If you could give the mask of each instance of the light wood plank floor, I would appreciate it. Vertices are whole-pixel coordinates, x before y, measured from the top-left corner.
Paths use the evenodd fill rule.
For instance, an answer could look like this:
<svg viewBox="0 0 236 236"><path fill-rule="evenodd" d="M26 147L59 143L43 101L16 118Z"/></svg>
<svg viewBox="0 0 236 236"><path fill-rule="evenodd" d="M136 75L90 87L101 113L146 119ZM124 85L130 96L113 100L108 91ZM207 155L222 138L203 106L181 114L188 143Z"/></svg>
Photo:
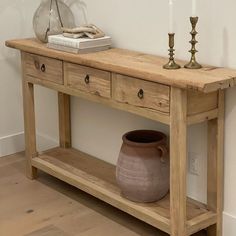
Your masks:
<svg viewBox="0 0 236 236"><path fill-rule="evenodd" d="M167 235L142 222L75 188L44 173L40 172L37 180L31 181L25 177L25 162L23 153L19 153L11 156L0 158L0 236L101 236L111 235L114 236L164 236ZM197 234L202 236L203 234Z"/></svg>

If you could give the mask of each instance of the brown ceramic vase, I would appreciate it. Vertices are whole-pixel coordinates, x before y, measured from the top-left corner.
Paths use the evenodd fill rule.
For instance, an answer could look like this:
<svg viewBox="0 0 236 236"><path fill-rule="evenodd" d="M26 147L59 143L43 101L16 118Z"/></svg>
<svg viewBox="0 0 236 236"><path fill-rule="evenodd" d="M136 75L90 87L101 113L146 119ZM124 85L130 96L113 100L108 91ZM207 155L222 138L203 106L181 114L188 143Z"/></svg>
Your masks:
<svg viewBox="0 0 236 236"><path fill-rule="evenodd" d="M123 142L117 163L116 174L117 182L124 197L132 201L139 202L154 202L159 200L167 194L169 189L169 178L170 172L169 161L169 157L167 149L167 139L166 135L160 132L149 130L139 130L126 133L123 137Z"/></svg>

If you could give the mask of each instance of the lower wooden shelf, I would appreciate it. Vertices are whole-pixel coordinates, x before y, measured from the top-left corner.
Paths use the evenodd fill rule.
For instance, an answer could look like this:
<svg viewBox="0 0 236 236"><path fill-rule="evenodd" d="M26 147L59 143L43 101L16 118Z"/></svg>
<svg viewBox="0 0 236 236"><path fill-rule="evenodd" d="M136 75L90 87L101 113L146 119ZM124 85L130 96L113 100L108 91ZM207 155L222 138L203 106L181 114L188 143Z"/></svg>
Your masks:
<svg viewBox="0 0 236 236"><path fill-rule="evenodd" d="M144 204L136 203L129 201L121 196L119 187L117 186L115 176L115 166L100 160L96 158L71 148L71 149L55 148L45 152L32 160L32 165L37 168L82 190L110 204L115 207L120 209L137 218L163 231L170 234L170 206L169 195L157 202ZM216 213L207 210L207 207L203 204L188 198L187 205L187 229L188 235L190 235L216 223Z"/></svg>

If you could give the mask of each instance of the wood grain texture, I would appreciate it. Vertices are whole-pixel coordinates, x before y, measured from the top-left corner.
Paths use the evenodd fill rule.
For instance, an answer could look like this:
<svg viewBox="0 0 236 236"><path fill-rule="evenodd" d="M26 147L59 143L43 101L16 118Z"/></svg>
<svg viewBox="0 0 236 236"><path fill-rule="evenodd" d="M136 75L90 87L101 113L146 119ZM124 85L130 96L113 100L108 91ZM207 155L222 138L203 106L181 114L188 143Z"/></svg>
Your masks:
<svg viewBox="0 0 236 236"><path fill-rule="evenodd" d="M60 147L66 148L70 148L71 146L71 119L70 100L70 95L58 92L58 104L59 122L59 139Z"/></svg>
<svg viewBox="0 0 236 236"><path fill-rule="evenodd" d="M170 126L170 200L171 222L171 236L183 236L187 235L187 222L186 211L187 213L186 205L187 201L186 192L186 182L187 160L187 92L188 91L176 88L172 88L171 91Z"/></svg>
<svg viewBox="0 0 236 236"><path fill-rule="evenodd" d="M58 149L40 156L40 158L34 159L33 165L49 174L62 180L112 205L164 231L168 233L169 231L169 220L165 217L153 211L152 207L147 207L141 204L137 205L137 204L129 201L120 196L120 191L115 182L115 171L114 167L99 160L91 160L88 155L67 150L67 152ZM167 204L163 201L164 207ZM158 208L163 208L160 206L155 206ZM168 208L164 213L168 211Z"/></svg>
<svg viewBox="0 0 236 236"><path fill-rule="evenodd" d="M188 97L187 108L187 112L188 116L192 116L193 115L202 113L210 111L217 109L218 105L218 92L213 92L205 94L201 92L193 91L188 91L187 95Z"/></svg>
<svg viewBox="0 0 236 236"><path fill-rule="evenodd" d="M125 103L116 102L115 100L111 99L110 100L82 91L75 89L71 87L67 87L62 85L58 85L49 81L42 80L34 77L27 76L27 80L30 82L64 93L83 98L91 101L101 103L108 106L118 109L127 111L147 118L164 123L165 124L169 124L169 115L164 113L149 109L145 109L138 107L133 106ZM188 118L188 125L190 125L210 120L216 118L218 114L218 109L214 109L209 111L197 114L189 115ZM202 100L200 101L204 103Z"/></svg>
<svg viewBox="0 0 236 236"><path fill-rule="evenodd" d="M30 233L25 235L26 236L72 236L64 232L59 228L52 225L48 225L50 226L41 227L43 228L34 231Z"/></svg>
<svg viewBox="0 0 236 236"><path fill-rule="evenodd" d="M24 54L21 55L22 65L22 84L23 100L24 120L24 124L25 142L26 152L27 162L27 166L26 171L27 177L33 179L37 177L37 168L33 167L31 162L33 157L37 156L36 143L36 135L35 118L35 114L34 93L34 86L33 84L26 81L26 66Z"/></svg>
<svg viewBox="0 0 236 236"><path fill-rule="evenodd" d="M34 179L38 168L112 205L168 233L172 236L187 236L208 227L208 236L222 236L222 203L223 181L223 142L224 120L224 93L223 89L235 85L235 71L227 69L206 67L200 70L188 70L168 71L161 68L167 59L121 49L113 49L96 53L76 55L51 50L34 40L18 40L5 43L22 51L23 84L26 140L27 176ZM121 196L115 181L115 167L71 148L70 105L70 95L83 98L129 112L170 125L170 195L158 202L151 204L139 204L128 201ZM208 209L203 205L186 197L187 141L187 125L201 122L209 119L208 140L209 145L208 158ZM36 148L34 103L34 83L50 88L59 92L59 112L60 148L56 148L38 156ZM86 75L89 80L85 80Z"/></svg>
<svg viewBox="0 0 236 236"><path fill-rule="evenodd" d="M224 116L225 118L224 110L225 96L224 91L219 91L218 100L218 118L208 122L208 172L207 177L208 175L207 182L207 199L208 209L209 209L217 213L217 224L208 228L208 236L222 236L222 224L223 202L223 194L224 190L223 186L224 172Z"/></svg>
<svg viewBox="0 0 236 236"><path fill-rule="evenodd" d="M236 86L236 71L231 69L223 68L218 68L210 66L205 66L199 70L192 70L182 69L178 71L164 70L162 67L168 59L160 57L132 51L117 48L101 52L82 55L75 55L68 53L62 52L47 48L46 45L39 42L35 39L20 39L18 40L14 40L6 41L6 46L18 49L27 52L66 61L83 65L126 75L128 76L140 78L145 80L159 83L181 88L198 90L204 92L209 92ZM186 62L178 62L183 66Z"/></svg>
<svg viewBox="0 0 236 236"><path fill-rule="evenodd" d="M203 229L205 229L210 225L211 225L210 227L214 226L214 225L217 220L217 214L213 212L206 212L205 214L199 215L199 216L192 219L187 222L187 235L192 235L197 232L198 232Z"/></svg>
<svg viewBox="0 0 236 236"><path fill-rule="evenodd" d="M99 96L109 98L111 97L111 73L110 73L106 71L99 70L92 68L78 65L70 63L64 63L64 68L65 78L67 86L86 92ZM90 76L89 77L87 84L85 80L86 76Z"/></svg>
<svg viewBox="0 0 236 236"><path fill-rule="evenodd" d="M154 226L170 234L170 201L169 196L167 196L161 200L155 203L144 204L136 203L127 200L120 195L120 190L116 183L115 172L115 166L112 165L83 153L73 149L67 149L55 148L44 153L37 158L33 160L33 165L42 170L98 198ZM188 228L189 232L193 232L192 227L196 227L193 220L196 219L196 224L202 223L201 220L197 220L201 215L205 215L204 222L207 228L212 222L212 218L215 218L214 224L216 221L215 213L206 210L206 206L203 204L191 199L186 200L186 219L190 222ZM200 231L201 227L202 226L198 226Z"/></svg>
<svg viewBox="0 0 236 236"><path fill-rule="evenodd" d="M5 190L1 192L0 231L0 236L95 236L109 235L118 236L168 236L168 235L146 224L123 212L118 210L103 202L89 195L42 172L39 172L39 177L37 181L32 181L25 177L25 157L23 153L0 158L0 188ZM203 232L195 236L206 236Z"/></svg>
<svg viewBox="0 0 236 236"><path fill-rule="evenodd" d="M196 124L199 123L211 120L217 118L218 114L218 109L213 109L215 110L212 110L205 112L193 115L188 116L187 119L188 125Z"/></svg>
<svg viewBox="0 0 236 236"><path fill-rule="evenodd" d="M112 81L112 91L113 97L116 101L128 104L142 108L156 110L165 113L169 114L170 93L169 95L170 87L160 84L146 81L118 74L113 74ZM141 89L143 92L143 97L140 98L138 95Z"/></svg>
<svg viewBox="0 0 236 236"><path fill-rule="evenodd" d="M51 58L40 56L33 54L26 53L22 53L22 56L24 60L25 66L25 71L26 75L28 75L36 77L45 80L51 81L55 83L62 84L63 84L63 74L62 61L53 59Z"/></svg>
<svg viewBox="0 0 236 236"><path fill-rule="evenodd" d="M34 77L28 76L27 77L27 81L58 91L67 94L85 99L94 102L103 104L111 107L114 108L125 111L145 117L150 119L153 120L161 122L165 124L169 124L169 115L168 115L164 113L149 109L144 109L139 107L131 106L128 104L117 102L115 100L102 97L86 92L70 87L53 83L49 81L42 80Z"/></svg>

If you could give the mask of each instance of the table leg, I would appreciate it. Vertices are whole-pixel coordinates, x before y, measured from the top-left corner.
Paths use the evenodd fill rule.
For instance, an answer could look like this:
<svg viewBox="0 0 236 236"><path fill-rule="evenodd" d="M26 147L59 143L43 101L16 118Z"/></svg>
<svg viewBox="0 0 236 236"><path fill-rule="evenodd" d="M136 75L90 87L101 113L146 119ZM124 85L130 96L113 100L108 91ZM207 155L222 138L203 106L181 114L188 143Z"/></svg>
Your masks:
<svg viewBox="0 0 236 236"><path fill-rule="evenodd" d="M171 118L170 125L170 204L171 226L171 236L187 236L186 227L186 205L187 201L186 192L186 177L187 155L187 94L186 90L182 90L177 88L171 88L171 107L170 114Z"/></svg>
<svg viewBox="0 0 236 236"><path fill-rule="evenodd" d="M59 131L60 143L60 147L65 148L70 148L71 146L71 125L70 106L70 95L69 95L59 92L58 95L58 101L59 119Z"/></svg>
<svg viewBox="0 0 236 236"><path fill-rule="evenodd" d="M25 152L27 163L27 177L31 179L33 179L37 177L37 168L33 167L31 162L33 158L37 156L36 141L35 117L34 94L34 84L27 82L24 77L23 79L23 95L24 113L24 117L25 137Z"/></svg>
<svg viewBox="0 0 236 236"><path fill-rule="evenodd" d="M208 121L208 176L207 185L208 183L207 190L207 201L208 209L217 212L217 224L214 225L208 228L207 236L222 236L222 223L223 201L223 188L224 166L224 91L220 90L218 97L218 118L213 120Z"/></svg>

